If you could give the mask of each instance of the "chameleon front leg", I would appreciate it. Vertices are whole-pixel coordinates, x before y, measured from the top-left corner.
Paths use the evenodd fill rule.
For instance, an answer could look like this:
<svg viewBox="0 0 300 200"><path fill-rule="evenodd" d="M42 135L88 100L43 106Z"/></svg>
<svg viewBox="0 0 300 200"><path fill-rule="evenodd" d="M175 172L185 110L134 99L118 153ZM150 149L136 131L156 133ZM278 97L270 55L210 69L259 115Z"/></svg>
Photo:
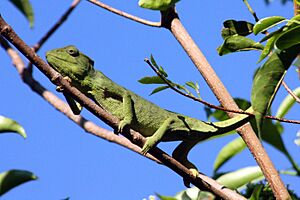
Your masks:
<svg viewBox="0 0 300 200"><path fill-rule="evenodd" d="M74 115L79 115L81 113L82 109L83 108L81 104L76 101L70 96L66 93L62 87L63 86L57 86L56 89L56 91L63 93L64 96L68 104ZM72 80L67 76L66 76L62 78L66 80L71 84Z"/></svg>
<svg viewBox="0 0 300 200"><path fill-rule="evenodd" d="M156 131L153 135L147 138L145 143L142 149L142 154L146 154L149 150L159 143L166 132L169 128L169 126L175 119L171 117L169 117L169 118L165 120L161 126Z"/></svg>
<svg viewBox="0 0 300 200"><path fill-rule="evenodd" d="M123 102L123 109L124 117L120 122L118 128L118 132L122 132L124 128L126 125L130 125L133 119L134 112L132 100L130 94L127 92L126 91L122 98Z"/></svg>
<svg viewBox="0 0 300 200"><path fill-rule="evenodd" d="M83 108L81 104L76 101L70 96L64 92L62 92L66 100L74 115L79 115L81 113L82 109Z"/></svg>
<svg viewBox="0 0 300 200"><path fill-rule="evenodd" d="M178 161L186 167L187 167L194 177L197 177L199 174L199 172L195 165L188 160L187 156L190 151L199 141L200 140L192 140L190 141L184 141L179 144L175 149L172 154L172 157ZM190 182L186 179L184 177L184 184L186 187L190 187Z"/></svg>

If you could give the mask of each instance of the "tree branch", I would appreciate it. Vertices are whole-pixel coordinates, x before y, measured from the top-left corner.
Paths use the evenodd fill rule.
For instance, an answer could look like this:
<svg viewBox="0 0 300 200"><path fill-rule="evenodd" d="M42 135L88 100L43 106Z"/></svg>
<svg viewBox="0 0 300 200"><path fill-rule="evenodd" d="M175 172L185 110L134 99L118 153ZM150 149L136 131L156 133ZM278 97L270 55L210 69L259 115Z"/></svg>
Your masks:
<svg viewBox="0 0 300 200"><path fill-rule="evenodd" d="M71 86L69 82L66 80L39 57L28 45L24 43L9 25L5 22L0 15L0 34L16 47L27 59L31 62L55 84L60 86L65 90L63 91L67 93L80 103L92 113L104 122L113 128L117 129L119 121L117 118L108 113L90 99L84 95L77 89ZM161 162L177 173L181 176L187 179L196 186L200 189L213 192L215 194L225 199L246 199L230 189L225 188L212 179L203 175L197 177L193 177L189 170L177 161L161 150L157 148L150 149L151 154ZM140 146L144 145L145 139L139 133L129 128L125 128L123 134L127 137L134 143Z"/></svg>
<svg viewBox="0 0 300 200"><path fill-rule="evenodd" d="M293 0L294 4L294 15L298 15L300 12L300 5L299 1L295 0Z"/></svg>
<svg viewBox="0 0 300 200"><path fill-rule="evenodd" d="M162 26L170 30L173 35L181 45L194 64L205 80L220 103L223 107L229 109L237 110L239 109L233 99L201 51L195 43L184 27L181 23L177 14L174 7L167 10L168 11L161 12L162 18ZM254 132L249 122L237 130L243 139L260 167L263 173L270 185L274 194L277 199L289 199L290 196L273 164L265 150ZM228 112L229 117L234 117L236 114Z"/></svg>
<svg viewBox="0 0 300 200"><path fill-rule="evenodd" d="M96 0L87 0L88 2L93 3L93 4L105 9L106 10L113 13L123 17L131 20L148 26L157 27L161 27L161 23L159 22L155 22L149 21L133 15L127 13L120 10L116 9L101 2Z"/></svg>

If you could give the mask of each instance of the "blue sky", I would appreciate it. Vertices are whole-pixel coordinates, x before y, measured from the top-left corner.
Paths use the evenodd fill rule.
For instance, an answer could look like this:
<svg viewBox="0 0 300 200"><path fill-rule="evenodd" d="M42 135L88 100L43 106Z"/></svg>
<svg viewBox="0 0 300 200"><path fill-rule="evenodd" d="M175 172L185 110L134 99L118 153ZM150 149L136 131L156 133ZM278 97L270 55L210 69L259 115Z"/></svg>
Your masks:
<svg viewBox="0 0 300 200"><path fill-rule="evenodd" d="M16 71L11 65L11 61L3 50L0 50L1 65L0 88L2 95L0 99L1 110L0 114L15 119L23 125L29 137L25 140L14 134L2 134L0 140L1 154L0 171L12 169L27 169L39 176L39 180L25 184L11 191L2 197L3 200L20 199L26 200L39 199L60 199L68 197L72 199L143 199L156 192L165 195L172 195L185 188L180 177L170 170L119 146L89 135L35 94L20 80ZM175 39L167 30L148 27L122 18L99 8L83 0L64 25L45 44L38 54L43 58L47 50L73 44L95 60L95 67L113 80L164 108L201 119L206 120L203 106L178 95L171 91L165 91L152 96L148 96L154 87L138 84L137 79L154 74L142 60L152 53L156 59L166 70L172 80L181 83L188 81L198 81L202 98L214 104L218 104L215 98L190 60ZM183 1L177 7L182 22L233 96L250 99L252 75L257 66L258 52L249 52L218 57L216 49L222 42L220 32L223 20L232 19L254 21L241 1ZM2 1L0 7L2 16L29 45L35 44L39 39L70 5L72 1L32 1L35 14L35 25L32 31L22 15L7 1ZM211 176L214 160L221 147L238 135L232 135L198 145L191 151L190 158L198 167L201 172ZM282 6L278 0L268 6L262 1L250 1L259 17L279 15L289 18L293 15L292 2ZM159 20L159 13L139 8L136 0L129 3L106 0L106 3L133 14L155 21ZM225 171L257 165L248 151L245 151L221 168ZM285 131L283 137L289 150L296 160L299 160L299 150L293 142L300 125L284 125ZM267 150L277 169L288 169L290 165L282 154L265 144ZM61 96L55 92L55 86L42 74L34 68L34 77L50 90ZM282 176L285 183L300 194L300 182L298 177ZM285 80L291 88L299 87L299 80L292 66ZM274 112L286 94L285 90L281 88L272 108ZM83 115L109 130L112 130L85 110ZM177 143L165 143L158 146L170 153ZM297 114L298 106L286 116L292 119L300 118Z"/></svg>

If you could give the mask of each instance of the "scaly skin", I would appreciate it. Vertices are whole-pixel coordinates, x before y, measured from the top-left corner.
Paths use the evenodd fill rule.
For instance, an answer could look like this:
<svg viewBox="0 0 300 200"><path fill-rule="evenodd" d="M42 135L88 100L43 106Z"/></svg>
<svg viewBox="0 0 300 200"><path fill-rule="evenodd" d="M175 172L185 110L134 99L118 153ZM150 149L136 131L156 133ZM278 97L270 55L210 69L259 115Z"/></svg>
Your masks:
<svg viewBox="0 0 300 200"><path fill-rule="evenodd" d="M94 69L94 61L82 53L74 46L67 46L67 47L51 50L46 53L46 57L49 64L64 77L68 77L71 81L71 84L81 91L85 95L92 99L103 108L110 113L118 118L120 122L118 131L121 132L126 125L129 125L133 130L137 131L148 139L142 149L142 153L147 153L153 147L161 141L183 141L176 148L173 153L173 157L190 169L195 176L199 173L196 168L192 163L188 161L187 156L189 152L198 142L214 136L228 132L237 128L249 121L248 115L243 115L227 120L219 122L206 122L173 112L165 110L112 81L102 73ZM252 111L250 108L248 111ZM78 114L78 110L75 112Z"/></svg>

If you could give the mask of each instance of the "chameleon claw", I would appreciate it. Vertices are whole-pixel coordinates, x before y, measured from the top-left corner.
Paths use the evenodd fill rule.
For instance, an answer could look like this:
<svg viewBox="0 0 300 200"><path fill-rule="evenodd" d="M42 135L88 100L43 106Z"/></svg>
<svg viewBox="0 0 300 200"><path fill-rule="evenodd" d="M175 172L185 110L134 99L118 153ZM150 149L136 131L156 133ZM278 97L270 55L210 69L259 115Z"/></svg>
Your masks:
<svg viewBox="0 0 300 200"><path fill-rule="evenodd" d="M189 170L192 175L193 178L195 178L199 176L199 171L198 170L194 168L190 168ZM184 178L183 181L184 181L184 185L189 188L190 188L190 181L188 179Z"/></svg>
<svg viewBox="0 0 300 200"><path fill-rule="evenodd" d="M126 126L131 124L131 120L129 117L129 120L126 116L124 119L120 121L118 127L118 131L119 133L123 132L123 131Z"/></svg>
<svg viewBox="0 0 300 200"><path fill-rule="evenodd" d="M56 91L59 92L63 92L64 90L63 86L60 85L56 87ZM62 78L70 83L72 82L71 78L67 76L64 77Z"/></svg>
<svg viewBox="0 0 300 200"><path fill-rule="evenodd" d="M56 89L57 92L63 92L64 90L63 86L57 86Z"/></svg>
<svg viewBox="0 0 300 200"><path fill-rule="evenodd" d="M149 148L151 147L145 144L142 149L141 152L141 154L146 155L151 148Z"/></svg>
<svg viewBox="0 0 300 200"><path fill-rule="evenodd" d="M62 78L64 79L70 83L72 82L72 79L70 77L66 76Z"/></svg>
<svg viewBox="0 0 300 200"><path fill-rule="evenodd" d="M151 145L149 143L149 139L148 137L145 143L142 148L141 153L144 155L146 155L149 150L151 149Z"/></svg>
<svg viewBox="0 0 300 200"><path fill-rule="evenodd" d="M125 121L123 120L121 121L120 122L118 128L118 132L121 133L124 129L125 126L129 124Z"/></svg>
<svg viewBox="0 0 300 200"><path fill-rule="evenodd" d="M140 152L144 155L152 148L156 145L157 142L154 140L152 140L154 139L150 137L148 138L147 139L143 147L142 148L142 152Z"/></svg>

